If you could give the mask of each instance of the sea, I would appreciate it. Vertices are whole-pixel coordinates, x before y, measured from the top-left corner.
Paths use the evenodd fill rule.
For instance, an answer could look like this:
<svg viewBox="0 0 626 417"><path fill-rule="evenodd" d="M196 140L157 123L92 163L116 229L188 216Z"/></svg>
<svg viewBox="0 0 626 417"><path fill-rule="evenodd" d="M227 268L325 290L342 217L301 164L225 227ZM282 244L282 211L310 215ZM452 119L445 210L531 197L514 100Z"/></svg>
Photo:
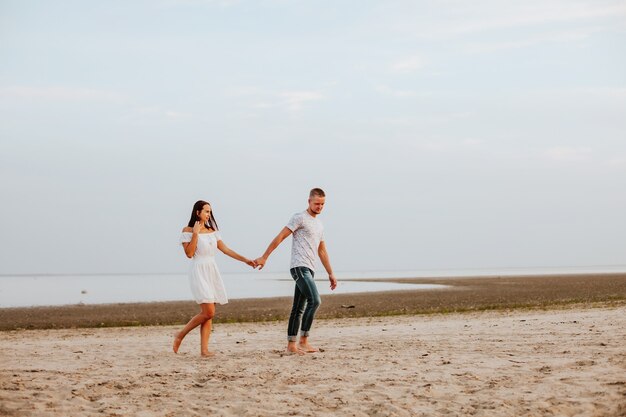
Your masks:
<svg viewBox="0 0 626 417"><path fill-rule="evenodd" d="M120 303L191 300L187 273L101 274L86 274L0 274L0 308L17 307ZM374 292L379 291L445 289L446 284L421 284L397 283L389 281L398 278L452 278L482 276L501 276L596 273L613 273L626 272L626 265L608 266L550 267L532 268L450 269L403 271L350 271L336 273L339 283L335 291L330 290L326 273L319 273L316 282L321 294ZM288 271L280 272L253 271L246 273L222 273L229 299L261 298L293 295L294 283ZM366 281L379 278L378 282Z"/></svg>

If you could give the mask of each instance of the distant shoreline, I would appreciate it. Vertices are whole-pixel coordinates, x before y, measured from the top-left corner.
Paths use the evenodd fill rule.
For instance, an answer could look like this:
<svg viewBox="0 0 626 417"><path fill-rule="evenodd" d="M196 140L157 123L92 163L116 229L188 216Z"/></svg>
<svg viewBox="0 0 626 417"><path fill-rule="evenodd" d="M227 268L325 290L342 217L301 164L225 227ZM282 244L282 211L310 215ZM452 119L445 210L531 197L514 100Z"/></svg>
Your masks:
<svg viewBox="0 0 626 417"><path fill-rule="evenodd" d="M339 271L334 272L344 279L357 280L363 279L355 276L350 277L351 274L360 275L364 273L370 275L385 274L390 273L412 275L419 274L414 278L444 278L453 277L464 278L468 277L515 276L537 276L582 274L587 275L610 274L626 274L626 265L615 264L610 265L566 266L509 267L477 268L444 268L417 270L398 270L394 271L380 270L368 270L363 272L351 271ZM165 272L161 271L149 272L57 272L50 273L38 272L0 273L0 278L7 277L32 277L97 276L151 276L174 275L187 275L187 270ZM273 271L250 272L256 274L289 274L283 270ZM225 275L234 274L238 276L241 272L232 272L221 271ZM464 271L464 274L455 274L460 271ZM366 279L378 279L376 278L362 278Z"/></svg>
<svg viewBox="0 0 626 417"><path fill-rule="evenodd" d="M384 281L388 282L450 285L448 289L392 291L326 295L322 297L322 305L318 313L318 318L368 317L405 314L424 314L501 309L528 308L552 308L575 304L626 304L626 273L603 273L599 274L573 274L465 277L355 279L361 281ZM163 302L133 303L0 308L0 330L100 327L159 325L183 324L198 311L198 307L192 300ZM235 299L224 305L218 305L215 322L254 322L286 320L291 307L291 297Z"/></svg>

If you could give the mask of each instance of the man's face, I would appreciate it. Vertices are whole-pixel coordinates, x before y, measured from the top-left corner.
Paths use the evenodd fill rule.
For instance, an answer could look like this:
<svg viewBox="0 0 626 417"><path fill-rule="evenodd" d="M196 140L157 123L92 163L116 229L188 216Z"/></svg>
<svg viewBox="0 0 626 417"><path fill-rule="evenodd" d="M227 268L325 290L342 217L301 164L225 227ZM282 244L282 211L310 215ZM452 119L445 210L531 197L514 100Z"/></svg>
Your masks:
<svg viewBox="0 0 626 417"><path fill-rule="evenodd" d="M320 214L324 206L325 202L325 197L313 196L315 197L308 199L309 205L309 209L312 213L319 214Z"/></svg>

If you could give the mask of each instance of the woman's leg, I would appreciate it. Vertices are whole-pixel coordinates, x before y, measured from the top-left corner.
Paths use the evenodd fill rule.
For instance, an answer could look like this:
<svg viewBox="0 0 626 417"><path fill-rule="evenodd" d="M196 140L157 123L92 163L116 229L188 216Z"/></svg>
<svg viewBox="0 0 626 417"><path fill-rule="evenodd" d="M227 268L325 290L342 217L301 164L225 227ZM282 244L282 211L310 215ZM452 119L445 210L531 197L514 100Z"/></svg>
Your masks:
<svg viewBox="0 0 626 417"><path fill-rule="evenodd" d="M210 337L212 329L212 318L202 323L200 333L201 331L201 356L211 356L214 354L211 352L209 352L208 347ZM210 308L209 307L211 317L215 316L214 315L215 309L215 304L209 304Z"/></svg>
<svg viewBox="0 0 626 417"><path fill-rule="evenodd" d="M185 336L192 330L199 325L200 325L213 318L215 308L213 303L204 303L200 304L201 312L192 318L186 325L175 337L173 347L174 352L177 353L180 345Z"/></svg>

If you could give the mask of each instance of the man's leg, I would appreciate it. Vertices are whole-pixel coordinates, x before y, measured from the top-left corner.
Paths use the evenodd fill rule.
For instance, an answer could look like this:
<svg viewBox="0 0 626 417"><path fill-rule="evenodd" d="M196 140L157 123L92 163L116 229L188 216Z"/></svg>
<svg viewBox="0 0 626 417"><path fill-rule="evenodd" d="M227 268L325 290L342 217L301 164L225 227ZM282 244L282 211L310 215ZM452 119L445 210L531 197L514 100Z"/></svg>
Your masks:
<svg viewBox="0 0 626 417"><path fill-rule="evenodd" d="M293 304L288 324L288 342L287 351L295 353L300 353L296 344L297 339L298 329L300 328L301 318L305 309L306 298L302 293L298 285L297 286L298 276L295 271L295 267L290 270L293 279L296 281L294 293Z"/></svg>
<svg viewBox="0 0 626 417"><path fill-rule="evenodd" d="M304 351L310 353L319 351L318 349L311 346L308 342L309 331L310 331L316 312L322 302L314 280L314 272L308 268L302 267L300 268L294 268L298 278L296 284L300 291L306 298L306 308L304 311L302 318L302 324L300 337L299 348Z"/></svg>

